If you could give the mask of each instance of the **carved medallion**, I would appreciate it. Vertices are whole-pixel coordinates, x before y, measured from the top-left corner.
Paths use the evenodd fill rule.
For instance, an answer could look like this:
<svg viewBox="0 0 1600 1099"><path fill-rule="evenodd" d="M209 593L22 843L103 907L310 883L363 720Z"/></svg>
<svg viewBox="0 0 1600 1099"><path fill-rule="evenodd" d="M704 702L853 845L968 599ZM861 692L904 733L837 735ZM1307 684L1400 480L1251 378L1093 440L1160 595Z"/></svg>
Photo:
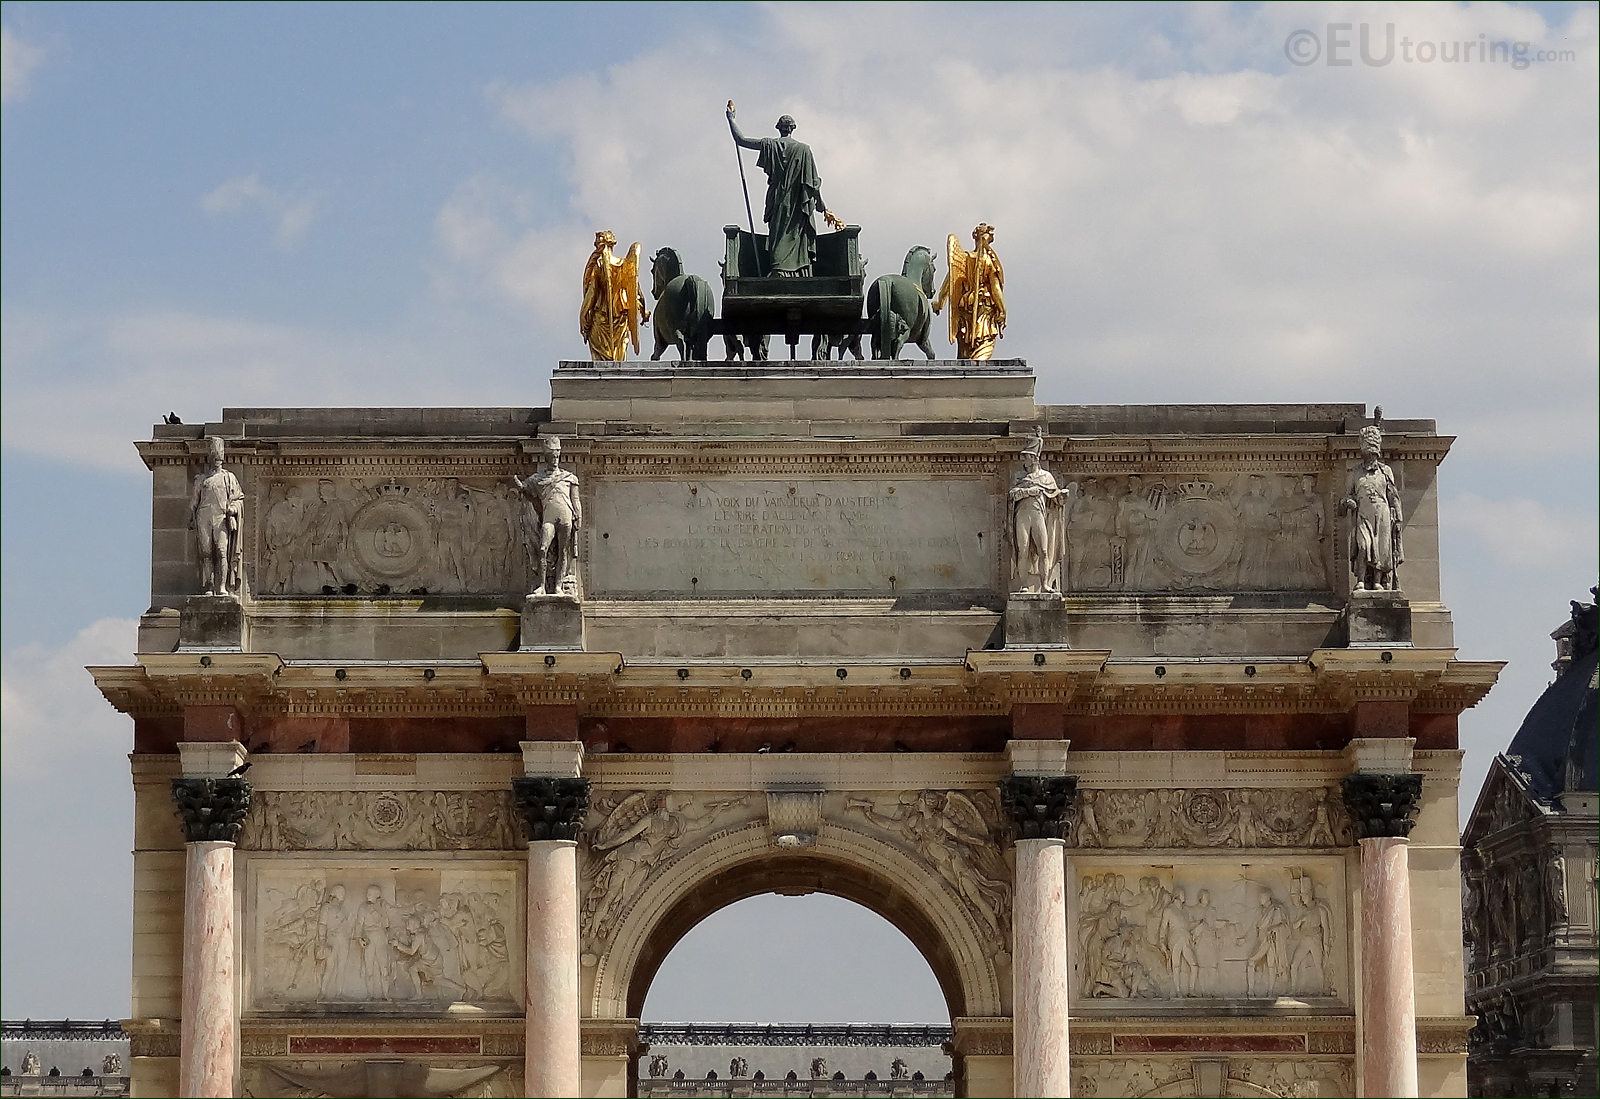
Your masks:
<svg viewBox="0 0 1600 1099"><path fill-rule="evenodd" d="M378 498L356 512L351 521L350 545L356 563L372 575L390 581L409 577L418 570L432 541L432 531L429 519L420 509L406 499L399 487L386 485L385 490Z"/></svg>
<svg viewBox="0 0 1600 1099"><path fill-rule="evenodd" d="M405 803L393 793L380 793L371 800L367 808L366 815L367 822L379 833L386 835L396 832L405 825L408 815Z"/></svg>
<svg viewBox="0 0 1600 1099"><path fill-rule="evenodd" d="M1229 560L1237 542L1237 524L1231 510L1223 501L1211 498L1215 485L1208 481L1186 481L1177 486L1177 499L1168 507L1157 528L1157 537L1164 560L1179 573L1191 577L1200 577L1221 569Z"/></svg>

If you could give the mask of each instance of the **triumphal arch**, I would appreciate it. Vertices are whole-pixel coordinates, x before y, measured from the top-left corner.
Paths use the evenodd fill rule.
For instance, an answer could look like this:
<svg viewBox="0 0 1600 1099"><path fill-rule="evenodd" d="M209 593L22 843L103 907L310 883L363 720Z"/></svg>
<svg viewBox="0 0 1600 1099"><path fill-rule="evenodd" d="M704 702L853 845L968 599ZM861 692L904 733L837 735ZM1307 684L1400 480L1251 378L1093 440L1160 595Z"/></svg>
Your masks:
<svg viewBox="0 0 1600 1099"><path fill-rule="evenodd" d="M671 247L650 258L656 359L638 362L644 252L601 230L584 271L580 326L592 359L555 365L548 408L235 408L208 425L161 424L138 448L153 476L152 585L133 664L91 669L107 700L134 719L135 866L131 1084L136 1095L624 1095L637 1090L644 994L669 949L704 916L752 894L827 891L878 911L920 947L944 991L956 1094L976 1096L1403 1096L1464 1094L1466 1049L1457 819L1457 715L1490 689L1500 666L1457 660L1439 586L1436 471L1450 444L1429 421L1382 421L1360 405L1040 406L1027 362L994 357L1007 320L995 228L984 223L867 284L857 228L827 210L812 155L785 114L774 138L746 137L728 104L729 133L768 176L763 233L727 226L721 302ZM824 1094L829 1082L746 1079L734 1061L727 1080L685 1082L684 1094ZM931 342L941 314L957 357L939 361ZM888 1079L883 1094L915 1094L915 1081Z"/></svg>
<svg viewBox="0 0 1600 1099"><path fill-rule="evenodd" d="M957 1089L978 1095L1462 1095L1466 1055L1457 830L1457 714L1486 693L1499 667L1457 660L1439 586L1435 475L1450 442L1428 421L1373 422L1363 405L1039 406L1026 362L944 361L560 362L549 408L228 408L210 425L161 425L138 447L153 476L152 598L132 664L91 669L106 698L133 718L136 793L132 1077L139 1095L626 1095L638 1077L638 1015L653 973L676 941L709 912L756 893L826 891L864 904L900 927L929 959L952 1017ZM1350 567L1401 532L1376 555L1396 582Z"/></svg>

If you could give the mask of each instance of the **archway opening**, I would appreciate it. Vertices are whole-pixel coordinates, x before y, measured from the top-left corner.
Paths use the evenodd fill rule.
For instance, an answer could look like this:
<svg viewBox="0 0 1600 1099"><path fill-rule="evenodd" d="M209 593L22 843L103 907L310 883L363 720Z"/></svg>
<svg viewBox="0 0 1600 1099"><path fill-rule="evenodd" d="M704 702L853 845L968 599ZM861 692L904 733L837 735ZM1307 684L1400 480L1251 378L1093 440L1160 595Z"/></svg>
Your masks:
<svg viewBox="0 0 1600 1099"><path fill-rule="evenodd" d="M952 1094L954 1066L944 1047L952 1017L962 1013L963 995L954 959L927 918L898 890L855 869L814 856L767 859L730 870L703 884L665 914L640 956L629 989L629 1013L641 1019L648 1050L636 1064L637 1095L722 1094L738 1077L825 1087L847 1080L922 1083L922 1094Z"/></svg>
<svg viewBox="0 0 1600 1099"><path fill-rule="evenodd" d="M735 902L706 917L674 946L657 971L639 1016L644 1022L731 1021L770 1024L818 1022L845 1023L950 1024L949 1010L933 971L911 940L885 919L858 903L823 893L789 897L770 892Z"/></svg>

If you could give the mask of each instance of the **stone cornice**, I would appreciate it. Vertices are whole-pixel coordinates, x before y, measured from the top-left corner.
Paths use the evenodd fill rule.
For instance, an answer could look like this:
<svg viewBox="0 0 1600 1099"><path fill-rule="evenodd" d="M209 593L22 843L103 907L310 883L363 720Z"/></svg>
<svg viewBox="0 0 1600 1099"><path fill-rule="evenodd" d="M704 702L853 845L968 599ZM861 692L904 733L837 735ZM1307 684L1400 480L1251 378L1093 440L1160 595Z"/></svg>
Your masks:
<svg viewBox="0 0 1600 1099"><path fill-rule="evenodd" d="M565 453L580 474L733 473L743 476L792 473L851 476L891 472L935 472L992 475L1018 456L1026 434L970 436L946 435L837 439L802 436L702 436L686 423L680 434L639 437L564 435ZM371 475L374 470L453 471L482 466L481 475L494 476L537 460L536 425L504 423L492 434L466 436L399 430L384 436L352 436L349 428L329 427L326 435L248 436L228 440L228 466L306 475ZM1359 456L1356 436L1312 434L1117 435L1046 436L1043 458L1066 476L1255 471L1314 472L1339 469ZM195 464L204 454L203 438L158 438L135 443L147 467ZM1448 436L1419 434L1387 436L1383 451L1387 460L1442 461L1454 440Z"/></svg>
<svg viewBox="0 0 1600 1099"><path fill-rule="evenodd" d="M1485 696L1503 664L1455 661L1454 650L1395 648L1391 650L1317 650L1307 661L1114 661L1105 650L1029 649L972 651L960 662L750 661L627 663L619 653L486 653L473 662L290 663L264 653L142 654L137 666L98 666L89 669L108 702L135 717L173 715L188 706L231 706L250 713L303 715L512 716L538 706L568 706L590 715L742 717L1002 715L1021 704L1057 704L1070 714L1090 716L1158 714L1341 713L1364 701L1399 701L1427 713L1458 713Z"/></svg>

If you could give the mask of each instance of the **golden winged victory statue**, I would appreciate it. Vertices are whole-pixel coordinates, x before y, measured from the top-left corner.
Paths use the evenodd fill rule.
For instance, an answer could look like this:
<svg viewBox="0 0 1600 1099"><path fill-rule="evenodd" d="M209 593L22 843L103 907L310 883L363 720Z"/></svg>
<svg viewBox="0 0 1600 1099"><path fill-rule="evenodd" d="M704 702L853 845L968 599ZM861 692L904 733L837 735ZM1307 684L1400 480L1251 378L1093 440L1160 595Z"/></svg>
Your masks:
<svg viewBox="0 0 1600 1099"><path fill-rule="evenodd" d="M982 222L973 230L974 250L969 252L962 247L956 234L948 235L948 271L932 307L937 315L948 302L950 338L960 359L987 360L992 357L996 341L1002 336L1006 321L1003 266L992 247L994 227Z"/></svg>
<svg viewBox="0 0 1600 1099"><path fill-rule="evenodd" d="M617 239L611 231L600 231L595 234L594 250L586 265L583 278L583 298L580 313L580 329L594 361L623 361L629 341L636 355L639 350L639 324L649 320L649 314L639 290L639 278L642 249L638 241L633 244L624 258L617 259L611 251Z"/></svg>

